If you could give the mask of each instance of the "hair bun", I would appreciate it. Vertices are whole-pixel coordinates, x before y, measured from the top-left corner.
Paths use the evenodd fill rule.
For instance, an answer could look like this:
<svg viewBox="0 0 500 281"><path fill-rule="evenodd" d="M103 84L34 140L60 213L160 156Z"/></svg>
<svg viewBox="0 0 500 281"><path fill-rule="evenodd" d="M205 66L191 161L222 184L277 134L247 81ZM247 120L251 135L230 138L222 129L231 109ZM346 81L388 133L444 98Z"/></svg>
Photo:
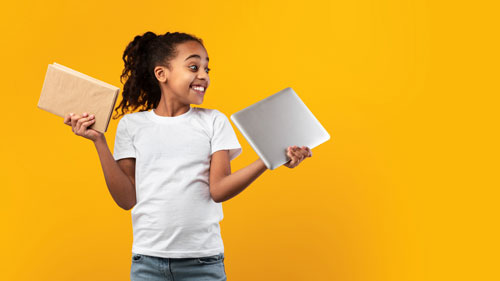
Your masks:
<svg viewBox="0 0 500 281"><path fill-rule="evenodd" d="M143 34L141 39L144 41L148 41L154 39L156 39L158 36L153 32L149 31Z"/></svg>

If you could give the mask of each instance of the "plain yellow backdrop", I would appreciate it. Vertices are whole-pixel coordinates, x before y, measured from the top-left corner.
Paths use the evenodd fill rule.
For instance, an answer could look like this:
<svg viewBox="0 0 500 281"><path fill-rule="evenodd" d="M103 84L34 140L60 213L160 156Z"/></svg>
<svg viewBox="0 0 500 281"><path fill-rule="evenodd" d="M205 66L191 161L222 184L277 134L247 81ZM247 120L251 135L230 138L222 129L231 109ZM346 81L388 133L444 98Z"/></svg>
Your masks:
<svg viewBox="0 0 500 281"><path fill-rule="evenodd" d="M341 281L466 280L499 280L499 167L498 108L499 82L498 6L492 1L359 0L349 1L45 1L3 2L0 14L1 31L2 133L1 256L1 280L129 280L132 237L130 212L119 209L109 194L93 142L74 135L62 118L36 108L48 63L57 62L121 88L122 53L133 37L148 31L159 33L183 31L203 38L210 58L211 86L201 107L220 109L227 116L286 87L292 87L331 135L331 139L313 150L313 156L292 170L285 167L266 172L237 197L223 203L225 217L221 223L228 280L337 280ZM244 152L231 163L233 172L255 161L258 157L237 129L233 125ZM112 120L106 135L109 147L113 147L118 120Z"/></svg>

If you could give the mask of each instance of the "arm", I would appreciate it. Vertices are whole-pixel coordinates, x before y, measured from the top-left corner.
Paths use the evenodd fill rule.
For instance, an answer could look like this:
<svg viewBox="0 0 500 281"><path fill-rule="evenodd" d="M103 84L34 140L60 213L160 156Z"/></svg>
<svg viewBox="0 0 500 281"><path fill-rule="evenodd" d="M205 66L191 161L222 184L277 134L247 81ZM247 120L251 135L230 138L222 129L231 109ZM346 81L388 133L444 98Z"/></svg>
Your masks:
<svg viewBox="0 0 500 281"><path fill-rule="evenodd" d="M214 153L212 156L210 168L210 193L213 200L218 203L226 201L240 193L264 172L268 169L260 158L246 167L239 170L231 174L231 170L228 150L221 150Z"/></svg>
<svg viewBox="0 0 500 281"><path fill-rule="evenodd" d="M234 173L231 173L231 169L228 150L221 150L213 153L210 168L210 193L213 200L219 203L230 199L238 194L242 191L264 172L268 169L260 158L246 167ZM296 146L290 146L287 150L287 155L290 160L284 165L289 168L293 168L300 164L305 158L312 157L312 152L309 147L303 146L300 148Z"/></svg>
<svg viewBox="0 0 500 281"><path fill-rule="evenodd" d="M104 135L101 137L97 138L94 143L98 153L108 189L114 200L118 205L125 210L131 209L136 203L135 176L135 158L127 158L116 161L115 160L109 149Z"/></svg>

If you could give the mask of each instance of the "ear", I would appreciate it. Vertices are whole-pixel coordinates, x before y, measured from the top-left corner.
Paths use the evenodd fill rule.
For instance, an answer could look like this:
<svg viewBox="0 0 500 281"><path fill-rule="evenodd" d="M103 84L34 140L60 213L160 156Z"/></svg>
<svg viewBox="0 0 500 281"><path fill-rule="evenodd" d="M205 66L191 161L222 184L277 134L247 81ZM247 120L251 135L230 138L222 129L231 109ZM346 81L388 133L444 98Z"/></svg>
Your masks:
<svg viewBox="0 0 500 281"><path fill-rule="evenodd" d="M170 73L169 69L163 66L156 66L154 69L154 73L156 78L159 82L164 83L168 80L169 73Z"/></svg>

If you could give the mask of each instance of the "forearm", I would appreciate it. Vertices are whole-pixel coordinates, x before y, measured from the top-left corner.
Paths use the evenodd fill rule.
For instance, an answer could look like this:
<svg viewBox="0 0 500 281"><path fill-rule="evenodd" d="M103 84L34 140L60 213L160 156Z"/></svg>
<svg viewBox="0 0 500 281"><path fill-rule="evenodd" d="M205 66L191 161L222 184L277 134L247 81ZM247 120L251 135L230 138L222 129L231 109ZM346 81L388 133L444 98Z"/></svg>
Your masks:
<svg viewBox="0 0 500 281"><path fill-rule="evenodd" d="M128 210L134 206L136 202L136 197L135 186L125 173L122 170L116 162L107 145L105 138L103 138L95 141L94 143L99 156L105 179L109 192L116 203L123 209Z"/></svg>
<svg viewBox="0 0 500 281"><path fill-rule="evenodd" d="M268 169L260 158L247 166L225 177L218 182L216 186L215 191L217 202L227 201L241 192L247 187L264 172Z"/></svg>

